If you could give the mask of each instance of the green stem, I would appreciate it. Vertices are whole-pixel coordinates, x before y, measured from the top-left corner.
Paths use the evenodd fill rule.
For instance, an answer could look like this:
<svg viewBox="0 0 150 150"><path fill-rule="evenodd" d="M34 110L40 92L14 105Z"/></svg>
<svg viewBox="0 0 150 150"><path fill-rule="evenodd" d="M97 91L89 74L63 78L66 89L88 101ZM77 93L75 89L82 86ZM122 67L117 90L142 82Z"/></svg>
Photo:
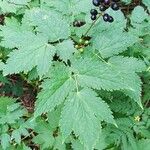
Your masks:
<svg viewBox="0 0 150 150"><path fill-rule="evenodd" d="M84 37L87 36L87 35L92 28L100 17L103 15L101 14L99 14L99 15L95 21L93 22L84 35Z"/></svg>
<svg viewBox="0 0 150 150"><path fill-rule="evenodd" d="M94 53L100 60L108 65L110 65L112 64L104 60L104 58L102 56L98 55L100 53Z"/></svg>

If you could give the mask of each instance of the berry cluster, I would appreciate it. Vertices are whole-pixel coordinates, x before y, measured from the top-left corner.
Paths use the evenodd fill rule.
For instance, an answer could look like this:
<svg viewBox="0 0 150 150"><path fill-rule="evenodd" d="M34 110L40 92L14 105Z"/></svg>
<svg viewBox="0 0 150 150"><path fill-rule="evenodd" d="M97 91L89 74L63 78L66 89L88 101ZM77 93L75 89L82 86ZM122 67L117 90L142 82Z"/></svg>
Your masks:
<svg viewBox="0 0 150 150"><path fill-rule="evenodd" d="M121 0L92 0L93 5L97 7L99 7L99 9L101 13L108 9L110 7L115 11L119 10L119 7L118 2ZM101 14L103 15L103 20L106 22L110 22L110 23L114 21L114 18L108 14L106 13ZM91 20L96 20L98 13L99 12L95 9L91 9L90 14L91 12Z"/></svg>
<svg viewBox="0 0 150 150"><path fill-rule="evenodd" d="M85 47L89 45L90 44L89 39L86 38L83 38L79 39L79 40L75 46L75 48L79 50L81 52L83 52Z"/></svg>

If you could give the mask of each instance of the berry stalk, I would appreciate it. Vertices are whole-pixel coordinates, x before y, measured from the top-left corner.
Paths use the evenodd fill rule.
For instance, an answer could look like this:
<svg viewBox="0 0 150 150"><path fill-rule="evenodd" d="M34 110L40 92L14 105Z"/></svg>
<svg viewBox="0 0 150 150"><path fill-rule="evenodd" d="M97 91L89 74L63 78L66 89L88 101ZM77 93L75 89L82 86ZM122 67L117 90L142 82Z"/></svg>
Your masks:
<svg viewBox="0 0 150 150"><path fill-rule="evenodd" d="M92 28L100 17L102 16L102 13L100 13L98 17L97 16L96 20L93 21L93 22L86 32L85 31L84 37L87 36L87 35Z"/></svg>

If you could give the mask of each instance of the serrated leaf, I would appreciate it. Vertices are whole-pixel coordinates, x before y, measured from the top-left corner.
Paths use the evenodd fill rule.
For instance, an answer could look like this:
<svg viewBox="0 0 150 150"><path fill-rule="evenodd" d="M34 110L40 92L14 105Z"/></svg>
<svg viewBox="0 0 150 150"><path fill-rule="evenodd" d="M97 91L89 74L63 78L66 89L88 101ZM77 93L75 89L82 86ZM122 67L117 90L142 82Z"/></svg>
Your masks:
<svg viewBox="0 0 150 150"><path fill-rule="evenodd" d="M17 143L20 145L21 141L21 137L24 136L25 137L29 136L28 130L25 128L33 128L34 126L34 125L33 121L31 126L31 122L27 121L23 123L18 127L20 128L16 128L18 129L12 131L11 139L12 139Z"/></svg>
<svg viewBox="0 0 150 150"><path fill-rule="evenodd" d="M136 6L132 12L131 19L131 23L133 27L133 28L130 29L130 31L131 31L133 35L139 36L143 36L149 34L150 34L150 20L149 16L146 11L145 11L143 7L139 6L137 6L137 8Z"/></svg>
<svg viewBox="0 0 150 150"><path fill-rule="evenodd" d="M11 13L16 13L17 9L18 8L20 7L14 4L9 3L7 0L4 1L0 0L0 7L2 10L2 12L6 13L13 12Z"/></svg>
<svg viewBox="0 0 150 150"><path fill-rule="evenodd" d="M54 146L54 149L66 150L66 144L62 142L62 137L61 136L57 136L55 139L55 142L53 148Z"/></svg>
<svg viewBox="0 0 150 150"><path fill-rule="evenodd" d="M150 148L150 139L142 139L138 141L138 150L142 149L143 150L149 150Z"/></svg>
<svg viewBox="0 0 150 150"><path fill-rule="evenodd" d="M127 4L131 3L132 0L121 0Z"/></svg>
<svg viewBox="0 0 150 150"><path fill-rule="evenodd" d="M148 8L150 11L150 1L148 0L142 0L142 1Z"/></svg>
<svg viewBox="0 0 150 150"><path fill-rule="evenodd" d="M61 107L56 107L58 108L50 112L48 112L47 117L48 117L48 121L50 124L51 128L55 129L59 126L59 122L61 113Z"/></svg>
<svg viewBox="0 0 150 150"><path fill-rule="evenodd" d="M138 6L135 8L134 9L132 13L131 20L132 21L136 23L142 23L148 16L148 15L145 11L143 7L139 6Z"/></svg>
<svg viewBox="0 0 150 150"><path fill-rule="evenodd" d="M45 2L47 6L54 8L55 10L63 14L64 15L69 15L67 16L71 15L71 17L75 17L74 16L79 14L82 13L88 13L88 12L92 7L92 3L89 2L89 0L79 0L81 1L75 0L64 0L62 1L58 0L52 1L54 0L43 0L43 2Z"/></svg>
<svg viewBox="0 0 150 150"><path fill-rule="evenodd" d="M55 67L57 68L52 68L54 69L51 73L50 79L46 79L43 83L42 86L42 90L38 95L38 101L36 103L35 117L42 114L44 112L52 111L55 107L62 103L68 95L71 89L72 91L74 88L73 80L70 78L68 70L65 66L59 65Z"/></svg>
<svg viewBox="0 0 150 150"><path fill-rule="evenodd" d="M38 118L38 120L36 120L36 127L35 125L34 130L37 134L38 132L38 135L34 136L33 141L34 142L40 145L40 148L44 149L47 148L51 148L53 145L55 141L55 138L53 136L53 129L51 129L50 124L46 122L47 121L40 119L42 118Z"/></svg>
<svg viewBox="0 0 150 150"><path fill-rule="evenodd" d="M72 148L75 150L84 150L84 147L79 140L73 140L72 143Z"/></svg>
<svg viewBox="0 0 150 150"><path fill-rule="evenodd" d="M10 3L12 3L18 5L27 5L29 1L30 2L32 0L6 0Z"/></svg>
<svg viewBox="0 0 150 150"><path fill-rule="evenodd" d="M20 39L18 34L17 39L21 40L23 40L23 43L19 43L20 45L20 47L17 43L19 50L15 50L9 54L9 59L8 59L6 64L3 69L4 76L5 75L14 73L18 73L22 71L27 72L31 70L33 69L31 68L37 67L37 70L40 77L48 72L50 65L51 65L53 56L55 52L55 48L52 45L48 44L47 43L47 38L43 37L39 35L34 35L33 33L29 33L29 31L26 35L26 31L23 35L23 33L20 33ZM30 40L31 39L32 44L28 44L27 36Z"/></svg>
<svg viewBox="0 0 150 150"><path fill-rule="evenodd" d="M77 50L74 48L74 44L71 40L68 40L64 41L56 46L57 53L60 57L61 58L62 58L66 63L68 59L70 59L73 55L73 53Z"/></svg>
<svg viewBox="0 0 150 150"><path fill-rule="evenodd" d="M0 136L2 148L5 150L9 145L10 140L10 136L7 134L5 133Z"/></svg>
<svg viewBox="0 0 150 150"><path fill-rule="evenodd" d="M23 114L26 112L23 108L22 109L18 103L15 103L15 99L6 97L1 97L0 100L0 124L5 125L3 124L9 123L7 124L15 123L17 119L18 120L21 116L22 118Z"/></svg>
<svg viewBox="0 0 150 150"><path fill-rule="evenodd" d="M96 105L96 103L99 104L97 107L102 105L98 102L98 101L96 97L91 93L92 91L88 89L84 89L79 92L75 93L71 93L66 102L61 116L62 118L60 122L61 130L63 138L64 139L66 139L71 132L73 130L77 137L78 135L81 142L83 142L85 147L90 150L93 149L94 145L95 145L97 140L99 136L100 125L95 115L99 115L98 112L95 111L95 107L94 106L90 106L91 104L90 100L91 101ZM90 97L88 94L90 91Z"/></svg>
<svg viewBox="0 0 150 150"><path fill-rule="evenodd" d="M111 31L104 34L102 34L98 35L94 40L93 38L93 45L95 49L99 51L99 52L102 56L102 57L106 58L115 55L113 54L117 54L126 50L127 50L128 47L133 45L138 39L134 36L129 33L124 32L120 32L120 31L116 29L117 30L111 30Z"/></svg>
<svg viewBox="0 0 150 150"><path fill-rule="evenodd" d="M141 72L146 70L146 66L144 62L141 60L136 59L138 58L130 57L114 56L115 57L111 57L109 60L110 63L114 65L112 66L116 66L117 68L122 70L123 72L123 70L127 72Z"/></svg>
<svg viewBox="0 0 150 150"><path fill-rule="evenodd" d="M1 115L0 118L0 124L11 123L9 124L14 123L15 123L15 121L19 119L21 117L22 117L25 112L26 111L20 109L18 110L14 110L16 111L6 113L5 115Z"/></svg>
<svg viewBox="0 0 150 150"><path fill-rule="evenodd" d="M32 0L0 0L0 8L1 8L3 13L16 13L17 11L18 9L19 11L19 8L25 7L28 3L29 2Z"/></svg>
<svg viewBox="0 0 150 150"><path fill-rule="evenodd" d="M55 12L51 11L47 11L43 9L35 8L33 10L27 11L24 17L23 22L28 23L28 25L32 26L36 26L37 30L37 32L39 32L47 36L50 42L52 42L56 41L60 39L67 39L70 35L70 31L69 24L67 22L62 16Z"/></svg>
<svg viewBox="0 0 150 150"><path fill-rule="evenodd" d="M11 138L15 140L16 143L20 144L21 140L21 136L19 130L14 130L12 133L12 137Z"/></svg>
<svg viewBox="0 0 150 150"><path fill-rule="evenodd" d="M119 56L118 58L118 62L111 62L112 59L111 58L108 62L104 63L97 60L93 60L89 58L81 59L80 59L76 61L72 64L73 69L76 73L77 74L76 76L78 84L82 87L88 87L96 89L102 89L111 91L114 90L125 90L127 94L131 97L141 106L140 98L141 94L141 81L139 77L135 74L135 71L140 71L145 68L145 65L144 64L137 61L137 63L141 64L138 67L136 64L130 72L129 69L129 68L125 66L130 64L132 68L132 60L133 62L135 61L136 63L136 60L132 59L122 58L122 62L124 59L124 63L121 62L121 60ZM122 63L122 65L121 67L120 63ZM127 70L124 68L128 68Z"/></svg>
<svg viewBox="0 0 150 150"><path fill-rule="evenodd" d="M105 133L103 133L103 130L100 134L99 140L98 140L96 145L95 148L96 149L100 150L104 150L108 145L107 140L106 142L106 138L107 134Z"/></svg>
<svg viewBox="0 0 150 150"><path fill-rule="evenodd" d="M53 146L54 140L54 138L49 132L45 133L47 132L40 134L34 137L33 141L38 144L40 144L40 148L44 149L49 148L51 148Z"/></svg>
<svg viewBox="0 0 150 150"><path fill-rule="evenodd" d="M98 119L102 121L103 120L109 123L111 123L115 124L112 114L106 103L103 102L101 98L97 97L95 92L89 89L84 89L79 92L70 94L65 103L65 105L62 112L60 124L62 133L64 139L70 134L72 130L75 132L76 136L79 136L79 138L83 143L87 150L88 149L92 149L92 148L95 144L96 141L99 136L100 125L99 124ZM90 139L87 137L91 137Z"/></svg>
<svg viewBox="0 0 150 150"><path fill-rule="evenodd" d="M15 99L7 97L0 97L0 114L5 114L7 111L7 107L13 104L14 104L15 100Z"/></svg>

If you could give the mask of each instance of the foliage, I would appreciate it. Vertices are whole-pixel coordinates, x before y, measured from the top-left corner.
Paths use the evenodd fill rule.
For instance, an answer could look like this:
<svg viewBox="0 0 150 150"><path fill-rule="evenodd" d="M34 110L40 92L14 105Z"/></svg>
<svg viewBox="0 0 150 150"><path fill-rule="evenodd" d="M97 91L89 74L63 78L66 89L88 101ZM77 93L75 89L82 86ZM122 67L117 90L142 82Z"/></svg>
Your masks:
<svg viewBox="0 0 150 150"><path fill-rule="evenodd" d="M35 149L47 150L51 149L66 150L70 149L77 150L90 150L94 149L101 150L105 149L112 150L150 150L150 101L150 96L149 92L150 88L150 19L149 14L150 8L150 4L148 0L142 0L142 6L137 6L128 14L124 14L122 10L114 11L110 8L105 11L112 15L114 19L113 23L104 22L101 16L95 21L91 21L89 12L93 7L91 1L87 0L22 0L0 0L0 14L4 16L4 22L0 26L0 96L0 149L5 150L26 150ZM36 96L34 113L25 108L24 95L26 89ZM132 0L122 0L123 4L130 4ZM74 25L75 21L83 23L80 27ZM31 101L31 96L28 101Z"/></svg>

